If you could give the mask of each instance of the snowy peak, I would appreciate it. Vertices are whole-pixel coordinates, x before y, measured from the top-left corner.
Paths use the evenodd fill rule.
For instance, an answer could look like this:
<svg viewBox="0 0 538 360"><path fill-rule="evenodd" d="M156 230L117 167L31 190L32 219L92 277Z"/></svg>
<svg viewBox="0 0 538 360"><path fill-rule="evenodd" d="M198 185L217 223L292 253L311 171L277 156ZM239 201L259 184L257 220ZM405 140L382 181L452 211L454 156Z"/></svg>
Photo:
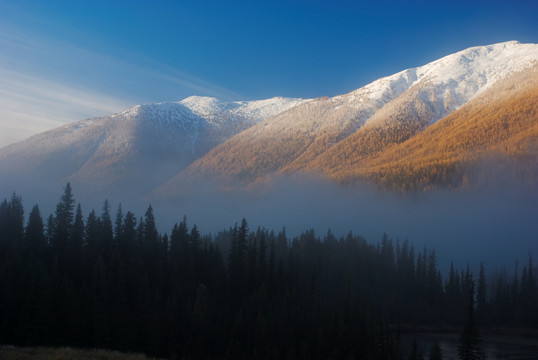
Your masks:
<svg viewBox="0 0 538 360"><path fill-rule="evenodd" d="M350 93L335 98L346 98L352 106L362 107L366 104L378 107L389 103L409 90L414 89L417 93L413 95L418 96L432 107L437 114L430 123L437 121L487 89L496 82L524 69L532 66L538 62L538 44L522 44L516 41L510 41L502 43L485 46L472 47L447 56L420 67L408 69L387 77L382 78Z"/></svg>
<svg viewBox="0 0 538 360"><path fill-rule="evenodd" d="M165 103L143 104L134 106L122 112L112 115L111 118L116 119L132 120L159 121L165 120L165 122L170 123L186 118L189 119L197 117L192 112L190 109L179 102L163 102Z"/></svg>
<svg viewBox="0 0 538 360"><path fill-rule="evenodd" d="M531 66L538 60L538 44L522 44L516 41L507 42L486 46L473 47L445 57L416 69L417 79L428 78L433 84L456 85L455 89L468 99L473 96L479 91L483 91L497 81Z"/></svg>
<svg viewBox="0 0 538 360"><path fill-rule="evenodd" d="M31 180L48 178L42 186L57 187L69 181L81 191L90 194L100 194L106 198L121 194L127 198L138 198L162 183L216 146L232 136L260 122L307 100L279 98L257 101L225 102L215 98L194 96L181 101L136 105L124 111L108 116L78 121L40 134L0 150L0 186L23 191L22 184L27 184L27 189L38 188Z"/></svg>
<svg viewBox="0 0 538 360"><path fill-rule="evenodd" d="M493 45L474 47L452 54L422 66L405 70L377 80L352 92L330 98L319 98L279 114L249 128L214 148L191 165L162 188L160 193L171 193L187 179L216 174L223 179L239 180L245 183L261 181L279 173L306 172L333 174L335 178L345 179L376 157L418 135L481 94L495 95L500 83L520 77L521 73L534 69L538 61L538 45L512 41ZM383 162L382 166L392 167Z"/></svg>
<svg viewBox="0 0 538 360"><path fill-rule="evenodd" d="M190 109L193 113L206 118L213 118L217 116L222 113L223 109L221 102L217 98L211 97L195 96L191 96L179 102L181 104L186 107Z"/></svg>
<svg viewBox="0 0 538 360"><path fill-rule="evenodd" d="M166 136L172 135L177 132L192 132L197 139L202 128L209 129L213 138L220 138L217 142L262 121L310 100L278 97L264 100L225 102L213 97L192 96L180 101L136 105L122 112L112 115L108 118L118 123L131 123L131 127L136 126L146 129L167 130ZM91 119L79 122L77 126L86 126L95 120Z"/></svg>
<svg viewBox="0 0 538 360"><path fill-rule="evenodd" d="M274 97L269 99L256 101L238 101L225 104L227 108L234 113L244 117L249 117L258 119L258 122L277 115L303 103L310 101L310 99L301 99L278 97Z"/></svg>
<svg viewBox="0 0 538 360"><path fill-rule="evenodd" d="M241 101L227 102L211 97L191 96L181 101L180 103L190 109L193 113L212 121L233 120L239 118L243 120L248 119L254 124L264 120L310 100L308 99L303 99L276 97L270 99L253 101Z"/></svg>
<svg viewBox="0 0 538 360"><path fill-rule="evenodd" d="M213 97L191 96L181 101L136 105L122 112L112 115L111 118L118 119L143 121L169 127L182 122L201 122L213 125L221 126L225 123L231 121L237 121L251 125L258 123L266 119L277 115L291 108L311 100L309 99L303 99L276 97L264 100L248 101L240 101L226 102Z"/></svg>
<svg viewBox="0 0 538 360"><path fill-rule="evenodd" d="M494 45L474 47L449 55L425 65L405 70L377 80L352 92L330 98L298 99L279 97L255 101L225 101L211 97L192 96L180 101L138 105L113 115L76 122L35 136L0 150L0 187L22 191L40 188L33 180L38 179L52 190L70 180L74 186L105 198L112 194L133 198L139 198L162 185L160 192L166 196L179 190L187 178L197 183L201 176L209 175L224 179L228 177L250 182L269 178L274 174L294 172L321 173L340 180L350 179L367 166L392 169L395 162L385 154L421 134L429 134L432 128L443 129L437 132L454 133L454 128L442 127L447 116L472 101L487 99L496 104L510 94L530 99L531 93L522 95L518 92L525 77L534 79L538 70L538 45L511 41ZM500 92L498 85L510 81L512 91ZM422 144L436 143L432 138L424 135ZM513 135L501 132L507 127L499 125L499 133L508 138ZM439 158L431 157L424 163L437 163ZM521 112L516 112L511 118L521 120ZM526 110L529 105L522 101L517 105ZM460 125L469 119L461 115ZM409 157L425 158L413 153ZM483 120L477 128L488 124Z"/></svg>

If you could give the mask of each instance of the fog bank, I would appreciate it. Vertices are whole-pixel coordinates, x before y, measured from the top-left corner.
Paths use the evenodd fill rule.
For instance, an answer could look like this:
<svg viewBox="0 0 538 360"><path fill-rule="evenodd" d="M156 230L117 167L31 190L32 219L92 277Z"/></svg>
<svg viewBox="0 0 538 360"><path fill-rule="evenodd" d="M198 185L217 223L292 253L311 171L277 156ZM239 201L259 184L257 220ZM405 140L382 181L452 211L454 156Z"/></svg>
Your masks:
<svg viewBox="0 0 538 360"><path fill-rule="evenodd" d="M338 237L343 236L350 231L363 236L370 242L378 241L385 232L395 241L409 240L415 247L416 253L426 247L437 251L440 269L448 268L452 259L460 269L469 262L474 268L481 260L491 268L505 267L511 271L515 261L526 264L530 252L536 260L538 253L538 198L517 187L507 191L442 190L404 195L378 191L373 187L340 186L319 178L300 176L296 177L281 177L261 186L223 192L210 183L198 184L196 188L187 189L180 198L170 202L154 204L157 217L161 219L161 227L167 231L186 214L189 225L196 224L202 233L215 232L231 226L245 217L253 231L259 226L276 232L285 227L289 238L296 236L305 230L313 228L318 236L323 237L329 228Z"/></svg>
<svg viewBox="0 0 538 360"><path fill-rule="evenodd" d="M278 232L285 228L289 239L308 229L314 229L317 235L323 238L329 229L338 237L345 236L349 231L364 236L368 242L378 242L385 232L394 242L407 239L415 246L415 255L425 247L437 250L439 269L446 272L452 260L460 270L470 263L474 271L482 260L488 269L497 270L501 266L512 272L516 259L521 266L527 263L529 253L538 260L538 196L523 186L514 186L500 190L440 190L406 195L378 191L375 187L363 186L342 186L330 181L310 176L301 175L289 177L283 176L272 179L262 185L254 185L247 188L236 186L222 190L222 184L207 182L185 187L178 198L151 202L160 232L169 233L174 224L186 216L189 226L196 224L202 234L215 233L239 223L243 217L247 219L251 230L261 227ZM100 215L105 197L109 200L113 217L121 202L124 212L130 210L139 218L143 216L150 202L131 199L122 199L109 196L98 198L81 193L73 186L75 200L81 203L84 217L93 209ZM44 220L52 213L63 192L62 187L54 191L41 192L36 189L37 195L21 192L27 216L33 204L38 203ZM2 199L11 197L11 192L2 193Z"/></svg>

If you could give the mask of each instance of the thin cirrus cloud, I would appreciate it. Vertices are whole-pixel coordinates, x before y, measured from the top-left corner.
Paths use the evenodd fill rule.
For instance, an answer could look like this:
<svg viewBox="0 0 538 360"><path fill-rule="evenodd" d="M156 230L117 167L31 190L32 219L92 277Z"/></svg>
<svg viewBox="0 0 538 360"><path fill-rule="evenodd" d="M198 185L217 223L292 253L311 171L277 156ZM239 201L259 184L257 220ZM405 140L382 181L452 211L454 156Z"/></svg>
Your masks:
<svg viewBox="0 0 538 360"><path fill-rule="evenodd" d="M127 106L127 102L88 91L80 90L44 79L0 68L0 126L2 130L0 134L0 146L4 146L32 135L76 120L80 120L88 117L104 115L119 111Z"/></svg>
<svg viewBox="0 0 538 360"><path fill-rule="evenodd" d="M180 100L191 95L214 96L227 99L238 99L239 95L155 61L135 54L123 53L114 56L75 44L40 35L28 33L8 24L0 23L0 46L3 50L0 54L0 147L19 141L32 135L70 122L92 117L101 116L120 111L139 103L145 103Z"/></svg>

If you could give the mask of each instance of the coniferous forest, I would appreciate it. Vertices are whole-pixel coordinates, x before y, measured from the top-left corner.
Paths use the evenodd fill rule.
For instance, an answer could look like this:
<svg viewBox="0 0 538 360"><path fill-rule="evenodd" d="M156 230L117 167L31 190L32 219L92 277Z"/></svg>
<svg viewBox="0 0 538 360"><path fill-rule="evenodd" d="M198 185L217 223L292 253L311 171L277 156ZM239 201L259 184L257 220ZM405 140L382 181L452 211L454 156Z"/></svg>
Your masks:
<svg viewBox="0 0 538 360"><path fill-rule="evenodd" d="M401 359L400 329L407 326L452 327L463 330L458 353L462 359L480 358L479 328L515 328L538 329L538 293L535 269L530 258L514 275L501 271L488 273L481 263L478 274L451 266L448 274L442 276L434 249L415 249L409 241L394 242L386 234L378 242L369 242L354 233L337 239L330 231L320 237L310 230L290 239L285 232L249 228L246 219L216 234L206 236L183 218L166 234L159 233L151 205L140 219L120 206L113 211L106 200L101 210L84 215L68 183L54 213L45 219L36 204L26 216L20 196L14 194L0 204L0 343L21 346L66 346L140 352L163 358L304 359L324 358ZM429 358L441 358L437 343Z"/></svg>

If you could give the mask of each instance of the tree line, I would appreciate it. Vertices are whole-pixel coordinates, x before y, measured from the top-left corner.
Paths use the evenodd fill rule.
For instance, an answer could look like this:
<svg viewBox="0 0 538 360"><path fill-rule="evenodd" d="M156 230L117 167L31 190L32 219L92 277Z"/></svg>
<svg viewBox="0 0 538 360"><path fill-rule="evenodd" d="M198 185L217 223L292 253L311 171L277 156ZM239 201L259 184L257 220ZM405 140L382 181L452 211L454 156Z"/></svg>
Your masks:
<svg viewBox="0 0 538 360"><path fill-rule="evenodd" d="M532 259L511 277L501 271L487 277L482 263L476 279L469 267L460 271L451 266L445 280L439 271L435 250L416 250L409 241L393 242L386 234L376 244L351 233L339 239L329 231L320 237L311 229L291 238L283 230L276 232L259 228L251 231L246 220L212 235L202 235L196 226L189 226L186 217L174 225L169 234L159 234L152 206L139 218L119 206L113 216L107 200L99 214L93 210L85 217L80 204L76 204L71 188L68 183L54 213L44 220L37 205L32 208L26 221L21 197L16 194L0 203L0 343L24 346L74 346L142 352L153 356L177 358L247 358L251 359L322 358L399 359L402 355L398 329L404 325L469 326L470 311L479 326L538 328L537 282Z"/></svg>

